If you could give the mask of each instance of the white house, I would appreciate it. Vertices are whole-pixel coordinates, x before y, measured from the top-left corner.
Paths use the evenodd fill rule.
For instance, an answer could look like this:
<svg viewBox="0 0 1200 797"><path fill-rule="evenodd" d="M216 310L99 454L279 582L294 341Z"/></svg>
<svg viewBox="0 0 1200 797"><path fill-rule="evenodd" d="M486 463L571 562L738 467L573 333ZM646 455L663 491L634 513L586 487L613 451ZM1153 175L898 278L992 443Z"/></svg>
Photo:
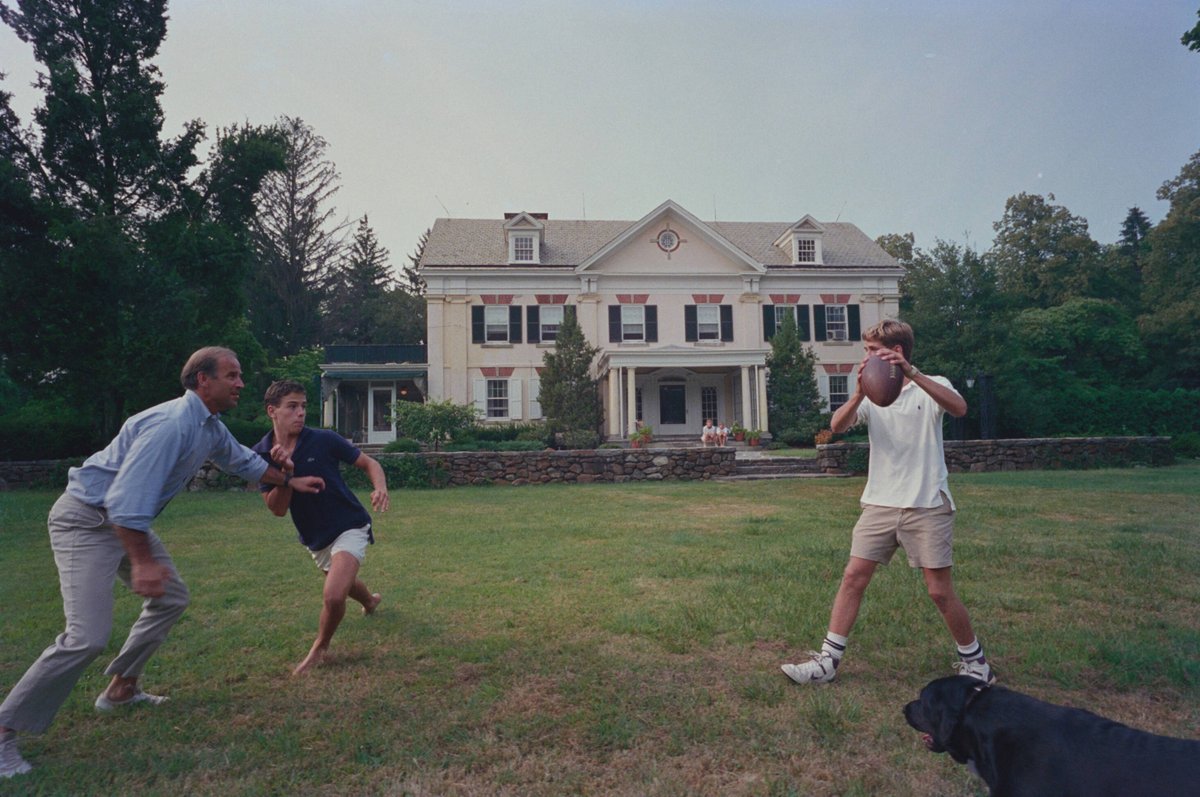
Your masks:
<svg viewBox="0 0 1200 797"><path fill-rule="evenodd" d="M539 369L565 315L574 312L589 342L602 348L595 365L603 390L606 437L623 440L640 421L653 427L656 436L695 435L707 417L767 431L765 359L778 324L785 314L794 314L802 336L817 352L820 391L832 408L845 401L861 353L861 330L898 313L899 264L852 223L820 222L807 215L795 222L705 222L670 200L636 221L556 220L539 213L512 213L501 219L437 219L420 260L420 273L428 287L428 398L475 404L489 421L540 419Z"/></svg>

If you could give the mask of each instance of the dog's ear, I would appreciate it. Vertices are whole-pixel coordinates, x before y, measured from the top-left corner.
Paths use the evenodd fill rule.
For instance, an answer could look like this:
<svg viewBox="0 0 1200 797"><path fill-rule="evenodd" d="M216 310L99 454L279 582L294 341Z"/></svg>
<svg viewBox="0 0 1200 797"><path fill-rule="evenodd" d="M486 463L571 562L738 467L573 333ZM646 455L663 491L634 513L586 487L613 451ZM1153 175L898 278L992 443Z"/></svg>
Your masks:
<svg viewBox="0 0 1200 797"><path fill-rule="evenodd" d="M954 753L951 737L959 722L970 691L970 685L962 681L957 677L946 677L931 682L922 690L921 699L926 715L932 726L933 752L949 752L957 761L958 756Z"/></svg>

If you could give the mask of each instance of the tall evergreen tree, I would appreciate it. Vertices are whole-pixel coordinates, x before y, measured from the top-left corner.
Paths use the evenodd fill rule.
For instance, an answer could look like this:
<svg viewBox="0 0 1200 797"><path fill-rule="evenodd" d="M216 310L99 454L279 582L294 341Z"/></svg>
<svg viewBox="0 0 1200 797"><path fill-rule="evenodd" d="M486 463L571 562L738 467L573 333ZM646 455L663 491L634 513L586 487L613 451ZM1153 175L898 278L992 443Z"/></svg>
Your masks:
<svg viewBox="0 0 1200 797"><path fill-rule="evenodd" d="M339 188L339 174L327 155L328 143L300 118L283 116L276 124L285 142L285 168L269 176L262 185L253 230L254 240L259 263L250 287L250 327L272 356L291 354L319 343L321 332L321 310L328 295L329 282L343 253L348 220L338 220L332 200Z"/></svg>
<svg viewBox="0 0 1200 797"><path fill-rule="evenodd" d="M592 362L600 350L588 343L573 313L566 313L558 329L554 348L545 352L543 358L544 366L540 375L539 402L548 421L555 429L563 431L568 444L574 447L591 447L597 442L603 414L599 391L598 380L591 376Z"/></svg>
<svg viewBox="0 0 1200 797"><path fill-rule="evenodd" d="M816 380L816 356L812 349L801 342L795 319L788 313L771 341L771 351L766 358L768 418L770 429L776 434L790 430L819 431L824 406Z"/></svg>
<svg viewBox="0 0 1200 797"><path fill-rule="evenodd" d="M366 342L370 335L375 313L395 280L392 275L388 250L380 244L365 214L360 220L349 248L330 281L329 298L324 320L325 338L328 342Z"/></svg>
<svg viewBox="0 0 1200 797"><path fill-rule="evenodd" d="M419 240L415 251L408 256L409 263L403 269L400 282L402 289L415 296L424 296L426 291L426 283L420 276L419 269L420 261L431 234L431 229L427 228L422 234Z"/></svg>
<svg viewBox="0 0 1200 797"><path fill-rule="evenodd" d="M0 285L7 311L0 313L0 345L9 375L38 393L66 397L93 414L98 438L107 438L130 411L178 392L178 363L201 344L224 342L251 353L251 340L239 322L245 311L243 284L250 253L244 232L251 205L237 200L255 192L265 172L280 165L279 152L264 131L247 128L220 139L206 167L192 180L188 174L199 163L194 150L204 136L202 124L190 121L177 138L163 138L160 98L165 87L153 62L167 29L164 0L116 0L104 3L80 3L69 0L25 0L18 7L0 6L0 18L28 45L44 68L37 85L44 95L31 127L24 127L10 107L8 93L0 96Z"/></svg>

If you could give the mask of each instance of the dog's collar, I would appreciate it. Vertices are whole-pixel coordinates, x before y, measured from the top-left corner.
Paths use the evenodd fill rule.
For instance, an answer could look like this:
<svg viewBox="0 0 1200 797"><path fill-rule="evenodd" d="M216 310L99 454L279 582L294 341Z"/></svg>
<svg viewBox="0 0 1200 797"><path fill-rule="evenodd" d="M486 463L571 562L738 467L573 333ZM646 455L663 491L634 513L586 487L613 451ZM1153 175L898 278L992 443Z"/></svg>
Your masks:
<svg viewBox="0 0 1200 797"><path fill-rule="evenodd" d="M980 696L991 689L992 685L984 682L980 682L972 687L972 692L964 702L948 738L948 741L954 737L957 733L966 716L967 711Z"/></svg>

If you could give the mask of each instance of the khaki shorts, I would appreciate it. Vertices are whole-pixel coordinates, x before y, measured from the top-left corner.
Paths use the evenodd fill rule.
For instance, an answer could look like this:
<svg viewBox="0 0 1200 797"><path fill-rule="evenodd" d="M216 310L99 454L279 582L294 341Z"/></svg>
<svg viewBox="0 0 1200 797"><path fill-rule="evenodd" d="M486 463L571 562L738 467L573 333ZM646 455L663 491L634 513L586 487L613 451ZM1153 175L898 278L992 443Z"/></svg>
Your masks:
<svg viewBox="0 0 1200 797"><path fill-rule="evenodd" d="M850 555L887 565L898 547L904 547L910 567L935 569L953 566L952 546L955 512L947 495L941 491L942 506L930 508L898 508L864 504L862 513L853 531Z"/></svg>
<svg viewBox="0 0 1200 797"><path fill-rule="evenodd" d="M327 573L332 564L333 555L339 552L346 552L352 554L361 564L365 557L366 550L369 543L369 533L370 525L361 528L348 530L339 535L331 545L318 551L311 551L312 557L318 568Z"/></svg>

